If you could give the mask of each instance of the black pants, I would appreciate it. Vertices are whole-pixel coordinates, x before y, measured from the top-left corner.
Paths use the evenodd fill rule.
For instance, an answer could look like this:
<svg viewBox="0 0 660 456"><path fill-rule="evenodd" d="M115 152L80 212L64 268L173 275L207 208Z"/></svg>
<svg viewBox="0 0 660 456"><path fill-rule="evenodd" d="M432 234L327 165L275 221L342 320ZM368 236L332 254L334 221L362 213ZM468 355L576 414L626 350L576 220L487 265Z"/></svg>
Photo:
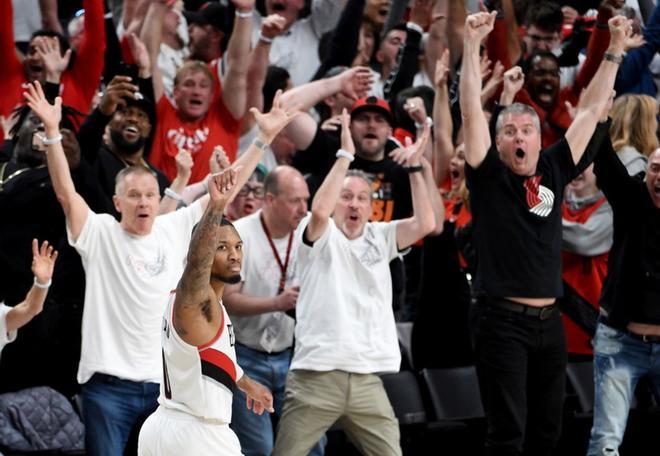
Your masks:
<svg viewBox="0 0 660 456"><path fill-rule="evenodd" d="M567 359L563 326L558 309L542 319L538 316L526 315L498 307L495 300L482 299L477 302L474 330L476 364L482 398L487 418L486 455L514 455L525 454L537 456L550 455L561 433L561 422L565 388L565 371Z"/></svg>

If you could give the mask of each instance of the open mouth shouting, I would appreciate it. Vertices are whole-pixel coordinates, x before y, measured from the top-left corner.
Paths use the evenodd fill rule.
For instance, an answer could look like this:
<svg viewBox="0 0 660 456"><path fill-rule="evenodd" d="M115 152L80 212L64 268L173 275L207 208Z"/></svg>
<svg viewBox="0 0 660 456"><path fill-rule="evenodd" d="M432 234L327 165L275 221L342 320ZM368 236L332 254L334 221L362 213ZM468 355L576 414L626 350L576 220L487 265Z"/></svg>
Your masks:
<svg viewBox="0 0 660 456"><path fill-rule="evenodd" d="M274 2L272 5L272 7L273 11L278 12L278 13L283 11L286 9L286 5L284 3L278 2Z"/></svg>
<svg viewBox="0 0 660 456"><path fill-rule="evenodd" d="M38 64L29 64L27 68L28 68L28 72L29 74L28 76L31 81L39 79L43 72L43 66Z"/></svg>
<svg viewBox="0 0 660 456"><path fill-rule="evenodd" d="M537 92L537 96L540 102L546 105L550 105L554 102L556 90L556 86L551 83L542 83L538 88Z"/></svg>
<svg viewBox="0 0 660 456"><path fill-rule="evenodd" d="M526 156L526 152L521 148L517 148L515 152L513 161L515 166L523 166L525 163Z"/></svg>
<svg viewBox="0 0 660 456"><path fill-rule="evenodd" d="M134 125L130 124L126 124L122 130L122 132L126 140L130 141L134 141L138 139L140 135L138 128Z"/></svg>

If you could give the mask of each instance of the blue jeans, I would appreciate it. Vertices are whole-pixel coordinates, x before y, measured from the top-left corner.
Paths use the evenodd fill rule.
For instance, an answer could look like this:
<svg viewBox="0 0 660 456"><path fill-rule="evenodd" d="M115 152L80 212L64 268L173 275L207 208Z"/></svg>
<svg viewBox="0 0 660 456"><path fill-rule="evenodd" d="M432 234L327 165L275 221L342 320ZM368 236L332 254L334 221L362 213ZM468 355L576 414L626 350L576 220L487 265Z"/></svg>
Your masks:
<svg viewBox="0 0 660 456"><path fill-rule="evenodd" d="M630 406L638 380L647 375L652 382L657 393L660 389L660 343L650 343L639 340L626 333L599 322L594 340L594 370L595 388L594 419L588 451L589 456L603 455L616 456L624 435Z"/></svg>
<svg viewBox="0 0 660 456"><path fill-rule="evenodd" d="M150 414L158 407L157 400L159 393L159 385L155 383L147 383L124 380L110 375L95 373L90 380L81 386L82 408L86 431L85 437L87 453L94 456L123 456L124 448L134 426L140 417Z"/></svg>
<svg viewBox="0 0 660 456"><path fill-rule="evenodd" d="M275 415L278 419L281 415L284 398L285 384L292 354L290 349L276 354L269 354L252 349L237 343L235 346L238 363L247 375L271 390L273 396ZM257 415L246 407L246 395L237 388L234 392L232 412L232 421L230 426L238 436L244 456L269 456L272 452L274 444L274 429L270 414ZM311 451L310 455L323 455L327 439L324 435Z"/></svg>

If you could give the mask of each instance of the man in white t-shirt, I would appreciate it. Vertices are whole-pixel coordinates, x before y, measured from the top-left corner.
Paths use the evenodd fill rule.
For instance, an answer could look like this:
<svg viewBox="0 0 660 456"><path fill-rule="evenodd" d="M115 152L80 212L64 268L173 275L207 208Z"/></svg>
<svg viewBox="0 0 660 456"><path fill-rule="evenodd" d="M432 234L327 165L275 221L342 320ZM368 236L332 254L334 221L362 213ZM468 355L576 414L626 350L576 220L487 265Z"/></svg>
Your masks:
<svg viewBox="0 0 660 456"><path fill-rule="evenodd" d="M32 243L33 259L31 268L34 275L34 283L23 301L11 308L0 301L0 354L5 345L12 342L16 339L18 330L29 322L41 312L51 283L54 265L58 254L45 240L39 248L38 242L35 238Z"/></svg>
<svg viewBox="0 0 660 456"><path fill-rule="evenodd" d="M175 288L182 274L192 230L208 204L209 196L205 195L187 208L158 217L159 191L157 180L149 169L138 166L127 167L119 173L113 201L122 218L119 223L109 214L94 214L75 189L61 143L59 124L61 117L61 98L57 98L54 106L48 103L39 84L35 83L25 94L29 106L43 122L45 137L36 139L46 144L48 169L56 195L64 210L69 240L81 256L86 275L85 306L83 316L81 357L78 374L81 389L86 430L86 449L93 455L122 455L129 435L138 418L155 409L163 367L159 334L163 312L171 290ZM240 170L240 187L255 168L269 142L292 119L292 113L281 109L278 94L270 113L266 115L253 111L261 131L250 148L236 163Z"/></svg>
<svg viewBox="0 0 660 456"><path fill-rule="evenodd" d="M304 456L324 432L337 420L360 451L365 454L400 455L399 430L397 422L378 373L399 371L400 357L391 302L391 279L388 262L406 248L433 230L435 222L420 163L420 159L429 136L429 126L416 143L405 148L405 161L410 177L414 213L412 217L391 222L368 223L371 212L371 185L363 172L347 170L356 153L349 127L349 117L344 109L342 117L342 147L337 153L337 159L314 198L311 215L301 223L296 233L300 240L298 252L298 267L300 271L300 293L296 309L295 348L286 388L285 399L273 456Z"/></svg>
<svg viewBox="0 0 660 456"><path fill-rule="evenodd" d="M227 310L232 318L237 343L236 350L239 363L246 373L269 388L275 399L275 413L279 418L284 397L285 383L291 359L295 320L285 312L295 308L299 290L297 285L299 272L296 266L296 255L299 239L294 236L296 228L307 213L309 191L303 176L294 168L287 166L279 166L269 173L264 182L264 202L261 210L235 222L235 226L244 242L241 284L227 285L224 300ZM252 414L244 406L244 395L237 391L233 407L232 426L240 441L245 456L271 455L274 443L274 432L270 416ZM315 448L314 454L323 454L323 443Z"/></svg>

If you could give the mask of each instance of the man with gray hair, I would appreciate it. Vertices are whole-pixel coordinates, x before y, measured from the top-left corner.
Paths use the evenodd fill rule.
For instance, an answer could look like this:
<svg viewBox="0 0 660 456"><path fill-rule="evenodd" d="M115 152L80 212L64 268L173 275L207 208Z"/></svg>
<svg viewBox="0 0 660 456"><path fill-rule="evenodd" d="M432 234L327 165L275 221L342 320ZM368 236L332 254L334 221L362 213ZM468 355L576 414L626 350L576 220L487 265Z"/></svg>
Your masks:
<svg viewBox="0 0 660 456"><path fill-rule="evenodd" d="M132 166L122 169L117 175L113 202L121 217L119 223L111 215L94 213L74 187L61 142L63 138L58 127L61 116L61 98L57 97L54 105L48 104L40 85L37 81L24 95L29 106L44 123L44 136L36 138L46 147L47 165L55 194L65 214L69 242L81 256L85 272L86 283L82 333L81 357L78 372L86 431L86 448L90 454L114 456L122 455L132 428L141 415L150 413L155 409L163 368L159 330L169 294L181 277L193 227L200 219L208 204L209 196L204 196L186 208L157 217L160 197L158 183L152 171L142 166ZM263 114L253 111L260 129L258 137L234 166L239 170L236 186L242 186L257 165L265 148L279 131L292 119L292 111L281 110L277 93L271 113ZM218 175L208 182L218 184Z"/></svg>
<svg viewBox="0 0 660 456"><path fill-rule="evenodd" d="M469 188L474 228L473 238L477 256L477 266L473 286L477 301L474 332L476 364L487 421L486 454L532 454L538 456L551 454L560 434L565 381L566 351L562 323L555 301L562 294L561 267L561 204L564 187L588 165L596 148L590 144L590 153L584 154L592 137L607 133L607 124L596 127L611 95L618 66L623 58L624 41L631 31L630 21L618 16L610 20L610 45L593 80L584 92L574 120L563 138L542 152L540 123L536 114L529 106L515 104L503 110L497 119L495 137L491 138L480 100L479 46L492 29L496 13L476 13L466 19L460 93L460 102L464 129L467 184Z"/></svg>
<svg viewBox="0 0 660 456"><path fill-rule="evenodd" d="M362 454L387 455L400 455L399 427L381 380L377 374L398 371L401 362L391 304L392 292L389 263L399 252L430 233L435 228L435 220L420 161L430 134L428 125L415 144L407 146L403 152L412 195L414 213L408 218L390 222L368 222L372 212L372 187L362 171L358 173L347 170L357 151L349 128L349 117L345 109L342 116L341 148L336 153L336 161L314 198L311 213L301 224L296 233L299 243L297 259L301 270L300 293L297 316L295 353L287 380L285 399L273 456L304 456L335 421L339 422L351 440Z"/></svg>
<svg viewBox="0 0 660 456"><path fill-rule="evenodd" d="M296 254L300 242L293 234L307 212L309 193L305 180L299 171L289 166L278 166L267 175L263 185L263 205L261 209L236 221L235 226L244 242L241 283L225 287L224 303L234 325L237 361L248 375L269 388L274 396L275 416L281 415L286 378L291 360L295 320L287 312L295 308L299 292L299 276L301 272L297 267ZM245 406L245 394L237 390L233 403L232 426L240 441L242 450L246 456L270 455L273 449L274 432L270 416L251 413ZM323 443L313 449L312 454L323 454Z"/></svg>

